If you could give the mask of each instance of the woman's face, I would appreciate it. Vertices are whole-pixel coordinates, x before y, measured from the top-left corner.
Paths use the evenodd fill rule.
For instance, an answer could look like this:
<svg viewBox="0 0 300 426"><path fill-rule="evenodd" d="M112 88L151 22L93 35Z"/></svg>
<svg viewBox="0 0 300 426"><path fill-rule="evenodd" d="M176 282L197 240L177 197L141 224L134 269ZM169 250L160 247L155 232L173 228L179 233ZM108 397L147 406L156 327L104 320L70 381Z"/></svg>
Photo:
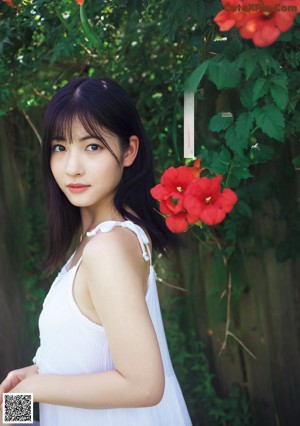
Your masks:
<svg viewBox="0 0 300 426"><path fill-rule="evenodd" d="M58 185L71 203L76 206L82 208L90 208L97 212L98 208L102 211L110 208L113 204L113 200L116 188L121 179L123 170L122 157L119 141L117 136L102 130L102 134L108 144L119 160L120 165L110 151L105 147L103 143L94 137L89 135L81 123L78 119L74 119L72 126L72 141L69 140L53 139L51 143L51 155L50 164L53 175Z"/></svg>

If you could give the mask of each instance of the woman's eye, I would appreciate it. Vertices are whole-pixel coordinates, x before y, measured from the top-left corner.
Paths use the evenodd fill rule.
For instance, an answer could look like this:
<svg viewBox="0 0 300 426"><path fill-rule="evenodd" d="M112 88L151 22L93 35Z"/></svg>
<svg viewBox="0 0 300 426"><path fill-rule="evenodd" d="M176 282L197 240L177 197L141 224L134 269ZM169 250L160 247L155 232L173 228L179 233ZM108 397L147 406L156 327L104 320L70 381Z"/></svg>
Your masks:
<svg viewBox="0 0 300 426"><path fill-rule="evenodd" d="M87 150L90 151L96 151L101 149L100 145L96 144L90 144L89 146L88 144Z"/></svg>
<svg viewBox="0 0 300 426"><path fill-rule="evenodd" d="M52 150L54 152L61 152L65 150L65 147L63 145L55 144L57 145L53 145Z"/></svg>

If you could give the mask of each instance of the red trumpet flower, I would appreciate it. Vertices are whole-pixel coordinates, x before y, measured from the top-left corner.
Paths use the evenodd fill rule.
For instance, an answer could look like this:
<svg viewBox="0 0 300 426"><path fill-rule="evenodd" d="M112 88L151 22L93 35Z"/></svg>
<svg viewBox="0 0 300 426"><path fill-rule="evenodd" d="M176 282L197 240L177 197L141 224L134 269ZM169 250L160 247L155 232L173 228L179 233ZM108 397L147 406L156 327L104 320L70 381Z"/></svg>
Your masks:
<svg viewBox="0 0 300 426"><path fill-rule="evenodd" d="M187 230L189 225L201 221L208 225L214 225L219 223L224 220L226 213L231 211L237 200L237 196L232 190L227 188L221 191L221 184L222 176L218 176L210 179L206 177L200 177L200 172L205 169L200 169L200 160L195 160L192 167L182 166L177 168L171 167L164 172L161 179L161 183L150 190L152 197L160 201L160 212L166 216L166 226L173 232L183 232Z"/></svg>
<svg viewBox="0 0 300 426"><path fill-rule="evenodd" d="M225 215L231 211L238 199L236 194L231 189L226 188L221 192L221 186L222 176L218 176L210 179L206 177L193 181L185 193L184 202L184 206L191 215L196 215L204 223L208 225L215 225L223 221L225 217Z"/></svg>
<svg viewBox="0 0 300 426"><path fill-rule="evenodd" d="M214 19L219 26L221 31L226 31L234 27L238 29L242 37L246 39L252 39L255 45L259 47L268 46L275 42L282 32L286 32L293 25L296 14L300 12L300 0L279 0L275 2L274 0L243 0L222 0L223 9Z"/></svg>

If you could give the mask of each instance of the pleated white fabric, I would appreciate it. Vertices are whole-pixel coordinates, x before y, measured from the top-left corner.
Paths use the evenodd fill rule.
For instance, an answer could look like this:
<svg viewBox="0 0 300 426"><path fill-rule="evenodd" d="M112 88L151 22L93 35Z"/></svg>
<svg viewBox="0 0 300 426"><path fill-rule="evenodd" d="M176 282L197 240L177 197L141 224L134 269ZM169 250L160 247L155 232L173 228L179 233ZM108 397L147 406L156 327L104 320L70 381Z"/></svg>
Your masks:
<svg viewBox="0 0 300 426"><path fill-rule="evenodd" d="M40 345L33 360L38 365L40 374L89 374L114 369L114 365L107 342L104 328L90 320L82 314L74 300L72 290L74 278L81 260L72 268L68 269L72 256L56 278L45 299L39 320L40 338ZM40 403L40 426L192 426L188 411L170 359L161 314L156 284L156 274L151 262L151 255L148 244L149 240L142 228L130 221L107 221L100 224L87 235L91 237L98 232L108 232L116 226L126 227L134 232L139 240L144 258L150 261L150 270L146 301L159 343L165 372L165 388L164 395L160 403L152 407L109 409L86 409L53 405Z"/></svg>

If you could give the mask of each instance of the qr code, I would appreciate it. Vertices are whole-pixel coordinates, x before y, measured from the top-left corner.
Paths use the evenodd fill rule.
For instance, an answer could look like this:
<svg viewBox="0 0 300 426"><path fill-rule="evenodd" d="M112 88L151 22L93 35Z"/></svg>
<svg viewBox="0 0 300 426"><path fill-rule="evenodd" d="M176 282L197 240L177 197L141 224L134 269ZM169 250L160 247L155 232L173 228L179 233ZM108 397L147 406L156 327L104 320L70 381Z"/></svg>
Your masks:
<svg viewBox="0 0 300 426"><path fill-rule="evenodd" d="M3 393L3 424L14 424L12 423L28 424L33 423L33 393Z"/></svg>

